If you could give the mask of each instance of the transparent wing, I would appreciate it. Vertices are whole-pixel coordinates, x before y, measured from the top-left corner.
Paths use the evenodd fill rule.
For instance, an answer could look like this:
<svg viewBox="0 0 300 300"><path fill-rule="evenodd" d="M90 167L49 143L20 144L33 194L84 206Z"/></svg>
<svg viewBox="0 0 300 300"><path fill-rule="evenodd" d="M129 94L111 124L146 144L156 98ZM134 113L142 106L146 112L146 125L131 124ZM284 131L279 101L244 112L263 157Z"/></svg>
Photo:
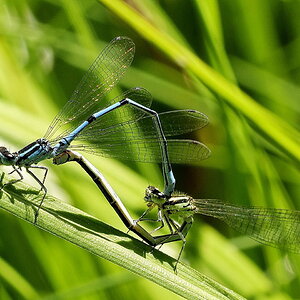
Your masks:
<svg viewBox="0 0 300 300"><path fill-rule="evenodd" d="M124 105L96 120L81 132L73 142L69 148L80 151L84 151L106 157L143 162L162 162L161 149L163 144L161 137L158 131L155 117L136 107L131 105ZM208 124L208 119L206 115L194 110L177 110L158 114L165 136L171 136L178 135L199 129ZM208 157L210 153L209 149L204 145L195 141L185 140L170 140L168 143L168 151L171 161L175 163L194 163L197 161ZM115 103L123 99L128 98L146 107L151 107L152 98L151 94L146 90L141 88L135 88L124 93L111 101L111 103ZM50 142L54 144L63 138L67 132L63 133Z"/></svg>
<svg viewBox="0 0 300 300"><path fill-rule="evenodd" d="M110 143L126 141L135 142L133 141L152 139L160 139L157 129L154 122L154 115L145 114L135 107L128 105L120 108L98 119L83 131L80 134L77 139L83 141L93 143L95 148L101 147L103 143ZM197 130L205 126L208 122L207 116L197 111L191 110L177 110L158 114L163 130L165 136L174 136L179 135ZM149 107L151 103L150 94L145 94L146 90L138 89L143 92L137 96L134 90L134 95L128 95L130 98L143 105ZM114 115L118 116L114 119Z"/></svg>
<svg viewBox="0 0 300 300"><path fill-rule="evenodd" d="M68 148L88 152L99 156L115 158L126 160L131 160L140 162L153 163L162 162L161 151L161 141L157 139L145 139L143 140L137 140L133 142L129 141L118 141L106 143L106 140L102 143L97 144L97 148L92 145L72 145ZM199 142L191 140L167 140L169 158L171 163L186 163L193 164L210 156L210 150L203 144Z"/></svg>
<svg viewBox="0 0 300 300"><path fill-rule="evenodd" d="M241 207L233 205L214 199L199 199L193 200L193 204L197 207L197 213L214 217L222 220L237 231L243 234L249 235L250 237L263 244L269 245L293 252L300 253L300 212L288 210L256 207Z"/></svg>
<svg viewBox="0 0 300 300"><path fill-rule="evenodd" d="M171 136L180 135L198 130L206 126L209 122L208 117L204 114L198 111L192 110L177 110L175 111L171 111L159 114L159 118L160 118L165 136Z"/></svg>
<svg viewBox="0 0 300 300"><path fill-rule="evenodd" d="M61 135L62 132L67 133L75 128L89 117L89 116L107 106L108 105L103 96L108 93L117 83L130 65L133 59L135 50L135 46L132 40L126 37L117 37L110 42L102 51L90 67L82 79L69 100L51 123L44 137L49 140L54 140L56 136Z"/></svg>
<svg viewBox="0 0 300 300"><path fill-rule="evenodd" d="M138 119L144 116L145 112L129 105L125 105L108 113L102 116L96 120L90 125L81 132L76 138L72 145L78 143L78 141L84 143L88 142L93 143L96 148L102 143L106 140L115 139L120 139L122 134L127 134L122 132L122 128L126 127L126 124L138 124ZM146 107L150 107L152 102L152 97L150 93L146 90L142 88L134 88L127 91L116 97L108 103L108 106L112 104L116 103L126 98L133 100ZM55 144L68 134L71 129L68 128L50 141L51 145Z"/></svg>

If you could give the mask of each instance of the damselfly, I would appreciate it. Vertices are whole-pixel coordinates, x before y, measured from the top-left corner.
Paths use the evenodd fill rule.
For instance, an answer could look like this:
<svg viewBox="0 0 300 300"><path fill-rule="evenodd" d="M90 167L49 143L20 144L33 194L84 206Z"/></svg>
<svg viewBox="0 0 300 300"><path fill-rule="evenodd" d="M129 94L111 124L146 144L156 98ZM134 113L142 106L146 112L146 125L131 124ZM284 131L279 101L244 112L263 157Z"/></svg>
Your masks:
<svg viewBox="0 0 300 300"><path fill-rule="evenodd" d="M180 237L183 243L177 262L178 262L186 243L186 236L193 223L193 218L194 214L200 214L216 218L222 220L229 226L241 233L249 236L260 243L296 253L300 253L300 211L295 211L282 209L255 207L244 207L235 205L214 199L196 199L184 194L175 194L170 197L161 192L153 186L150 186L146 189L145 198L148 208L138 221L147 220L145 217L153 208L158 207L158 220L153 220L162 223L156 230L161 229L166 223L170 231L170 238L163 240L162 244L174 241L171 236Z"/></svg>
<svg viewBox="0 0 300 300"><path fill-rule="evenodd" d="M44 193L35 215L35 221L48 189L44 185L48 170L45 166L35 166L42 160L53 158L62 153L68 148L84 151L107 157L114 157L122 159L129 159L142 162L163 162L163 173L166 184L165 193L170 195L174 188L175 181L169 161L169 155L172 162L189 162L205 158L209 155L209 150L201 143L185 140L174 140L169 142L169 151L166 151L166 140L161 128L161 124L157 113L149 108L152 100L151 96L146 90L139 88L130 90L117 97L112 101L107 101L105 96L117 83L130 65L134 56L135 46L132 40L126 37L117 37L109 43L99 55L89 69L68 101L51 123L44 137L37 140L17 152L11 153L6 147L0 147L0 164L14 167L12 171L18 174L19 178L6 184L13 184L23 179L21 171L22 166L37 181ZM169 126L170 135L176 135L183 131L189 131L189 126L185 122L179 123L175 127ZM177 119L178 114L184 117L191 112L172 113L165 115L167 124L171 120ZM45 170L42 181L30 170L34 168ZM203 126L208 122L204 114L195 124ZM142 120L144 128L137 124ZM147 113L149 118L144 118ZM138 138L142 136L147 138Z"/></svg>

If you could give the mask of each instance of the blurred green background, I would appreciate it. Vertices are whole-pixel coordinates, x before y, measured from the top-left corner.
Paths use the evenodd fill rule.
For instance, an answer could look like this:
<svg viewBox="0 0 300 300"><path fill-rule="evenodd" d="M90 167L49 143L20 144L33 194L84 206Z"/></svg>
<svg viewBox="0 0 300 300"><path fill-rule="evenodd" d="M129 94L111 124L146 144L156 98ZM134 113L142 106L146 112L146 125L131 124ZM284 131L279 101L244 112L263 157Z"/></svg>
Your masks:
<svg viewBox="0 0 300 300"><path fill-rule="evenodd" d="M203 141L212 151L212 157L196 166L174 166L178 189L198 198L219 198L236 204L295 209L300 210L299 162L288 157L272 142L265 138L254 124L247 121L239 112L229 107L220 96L205 87L195 75L176 64L176 59L172 60L104 5L92 0L80 1L3 1L0 5L0 143L15 151L43 135L52 119L66 101L90 64L107 42L116 36L127 35L136 42L136 55L133 65L119 85L120 90L142 85L151 92L154 98L153 108L159 111L187 108L202 111L210 118L210 126L187 137ZM300 1L283 1L235 0L227 1L131 0L126 2L160 31L170 36L184 47L193 51L202 59L229 80L237 84L260 104L295 128L299 129L300 95ZM51 235L0 210L0 299L142 299L180 298L171 292ZM198 216L189 234L182 261L244 296L251 299L294 299L300 297L300 256L283 253L276 249L262 246L246 237L241 236L214 220ZM53 166L47 161L50 170L47 183L49 193L78 207L105 222L124 231L124 226L86 175L75 165ZM91 161L101 170L135 217L139 216L145 207L143 200L144 188L150 184L162 187L160 166L123 162L90 156ZM175 258L182 244L174 243L161 248ZM33 183L27 176L26 182Z"/></svg>

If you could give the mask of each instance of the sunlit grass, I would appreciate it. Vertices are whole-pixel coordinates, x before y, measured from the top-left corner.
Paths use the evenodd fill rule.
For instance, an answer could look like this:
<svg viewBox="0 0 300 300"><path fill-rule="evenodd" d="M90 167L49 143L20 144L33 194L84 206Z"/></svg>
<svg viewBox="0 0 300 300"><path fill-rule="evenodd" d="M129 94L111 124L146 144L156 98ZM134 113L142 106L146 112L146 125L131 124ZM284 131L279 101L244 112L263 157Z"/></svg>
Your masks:
<svg viewBox="0 0 300 300"><path fill-rule="evenodd" d="M38 1L31 0L27 2L8 1L0 7L0 120L0 143L15 151L44 134L51 120L66 101L92 60L106 43L116 36L126 35L132 38L137 46L136 60L122 82L121 87L144 86L154 95L154 107L159 110L190 108L200 110L208 115L211 125L194 136L210 146L213 157L196 168L184 167L176 168L177 187L197 198L207 196L245 205L251 204L280 208L300 209L299 198L299 63L300 59L298 18L300 7L295 1L161 1L145 0L121 1ZM0 290L0 299L35 298L35 295L61 295L62 299L78 287L85 286L78 299L159 299L170 297L176 299L174 294L144 279L134 276L131 281L121 276L124 270L37 229L1 211L1 257L3 285ZM286 256L275 249L257 246L246 238L231 238L233 233L215 224L227 238L197 219L188 237L188 243L183 256L183 261L245 297L296 298L299 293L299 256ZM49 192L73 204L110 225L126 231L123 225L87 177L74 165L55 167L48 164L51 169L47 184ZM144 210L143 193L148 184L163 185L159 166L129 164L91 156L92 161L102 171L133 214L137 216ZM121 273L113 286L102 285L101 290L93 282ZM175 256L181 244L175 244L162 249Z"/></svg>

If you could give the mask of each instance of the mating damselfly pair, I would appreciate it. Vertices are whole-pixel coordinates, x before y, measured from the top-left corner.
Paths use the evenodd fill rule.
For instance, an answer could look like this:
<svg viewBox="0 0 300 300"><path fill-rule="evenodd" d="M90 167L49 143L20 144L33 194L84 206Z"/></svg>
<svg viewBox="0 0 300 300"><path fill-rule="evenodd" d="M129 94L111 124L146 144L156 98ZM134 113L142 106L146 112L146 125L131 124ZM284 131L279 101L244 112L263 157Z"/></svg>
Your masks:
<svg viewBox="0 0 300 300"><path fill-rule="evenodd" d="M142 162L163 162L164 177L166 184L165 194L171 194L175 181L167 155L170 155L173 162L181 162L196 161L209 155L209 149L199 142L184 140L169 140L170 150L166 152L166 145L165 136L172 135L177 135L194 129L203 127L208 119L202 114L196 111L190 110L168 112L159 115L154 111L150 109L152 98L149 92L141 88L135 88L125 92L111 101L107 100L105 96L117 83L130 65L134 57L135 45L131 39L124 37L117 37L102 51L93 63L75 90L69 101L65 105L52 122L43 138L38 139L17 152L10 153L6 147L0 147L0 164L12 166L14 171L20 177L9 184L15 183L23 179L21 171L22 166L38 183L46 196L47 190L44 184L48 171L46 167L35 165L43 160L53 158L63 153L67 148L77 150L89 152L108 157L114 157L122 159L131 159ZM30 170L35 168L43 169L45 173L42 181ZM44 196L36 212L36 219L44 198ZM164 131L162 131L161 121L164 125Z"/></svg>
<svg viewBox="0 0 300 300"><path fill-rule="evenodd" d="M196 200L185 195L174 195L175 180L170 163L191 163L209 157L210 151L206 146L196 141L165 138L174 135L178 135L202 128L208 123L207 117L202 113L192 110L179 110L159 114L149 108L152 100L151 96L145 89L139 88L131 89L111 101L107 100L106 96L123 75L132 62L135 46L131 39L124 37L118 37L111 42L100 54L91 66L70 99L52 122L45 136L30 144L17 152L11 153L4 147L0 147L0 162L5 165L11 165L20 178L8 183L12 184L24 178L20 172L22 167L38 182L45 194L35 212L35 223L47 190L44 184L47 173L47 168L35 165L45 159L53 159L55 164L62 164L72 160L77 161L92 178L128 228L136 233L150 245L155 246L178 240L185 242L185 238L192 224L194 214L198 213L220 218L241 232L249 235L260 242L287 249L295 252L299 252L299 225L300 215L298 211L271 209L238 207L216 200L204 199ZM133 220L120 199L99 171L84 158L72 150L89 152L99 155L143 162L161 162L165 184L163 192L153 187L147 187L145 198L148 208L139 220ZM161 223L156 232L166 224L170 230L169 234L155 236L140 226L140 222L146 219L147 213L155 207L159 208L157 221ZM30 168L39 168L44 170L45 174L42 180L36 177Z"/></svg>

